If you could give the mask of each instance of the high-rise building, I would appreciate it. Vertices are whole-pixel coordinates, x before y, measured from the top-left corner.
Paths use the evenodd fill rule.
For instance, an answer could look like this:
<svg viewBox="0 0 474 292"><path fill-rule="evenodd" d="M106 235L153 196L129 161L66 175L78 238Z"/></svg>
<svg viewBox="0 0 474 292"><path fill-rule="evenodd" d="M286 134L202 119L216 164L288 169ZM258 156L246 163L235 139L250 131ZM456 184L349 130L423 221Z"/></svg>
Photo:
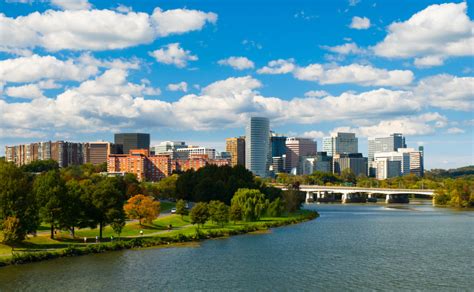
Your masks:
<svg viewBox="0 0 474 292"><path fill-rule="evenodd" d="M323 137L323 151L326 152L328 156L335 156L335 154L345 154L358 153L358 138L356 138L354 133L342 133L338 132L330 137Z"/></svg>
<svg viewBox="0 0 474 292"><path fill-rule="evenodd" d="M375 175L377 179L381 180L385 179L399 176L401 172L401 161L395 160L390 160L389 158L385 157L379 157L381 158L376 157L372 164L374 166L375 170Z"/></svg>
<svg viewBox="0 0 474 292"><path fill-rule="evenodd" d="M287 149L286 147L286 143L287 137L285 136L279 135L272 132L271 131L271 136L270 140L271 146L271 156L274 157L281 157L286 154Z"/></svg>
<svg viewBox="0 0 474 292"><path fill-rule="evenodd" d="M356 176L363 175L367 175L367 158L360 153L350 153L348 154L337 154L333 156L333 172L337 174L341 174L345 169L350 169Z"/></svg>
<svg viewBox="0 0 474 292"><path fill-rule="evenodd" d="M113 147L112 143L108 142L86 142L88 143L84 143L84 163L91 163L95 165L105 163L107 162L107 158L112 152L113 154Z"/></svg>
<svg viewBox="0 0 474 292"><path fill-rule="evenodd" d="M146 133L116 133L114 138L114 142L116 145L118 154L128 154L132 150L139 149L143 149L150 150L150 134Z"/></svg>
<svg viewBox="0 0 474 292"><path fill-rule="evenodd" d="M229 152L231 155L231 165L234 166L238 164L240 165L244 165L245 167L245 137L235 137L233 138L227 138L226 141L226 152Z"/></svg>
<svg viewBox="0 0 474 292"><path fill-rule="evenodd" d="M253 172L256 175L263 177L267 177L269 168L270 144L270 124L268 118L260 117L250 117L246 126L246 140L245 138L246 150L245 152L246 156L245 162L246 164L246 168Z"/></svg>
<svg viewBox="0 0 474 292"><path fill-rule="evenodd" d="M13 162L19 166L24 165L36 160L47 160L51 159L57 161L60 167L66 167L70 165L79 165L83 163L84 159L83 143L76 143L61 141L53 142L49 141L46 142L42 142L18 145L14 146L6 146L6 161Z"/></svg>
<svg viewBox="0 0 474 292"><path fill-rule="evenodd" d="M420 176L420 177L424 175L424 161L423 148L419 149L418 151L413 148L402 148L397 150L399 151L397 152L407 153L409 154L410 160L410 173L417 175L415 176ZM424 146L419 146L422 147Z"/></svg>
<svg viewBox="0 0 474 292"><path fill-rule="evenodd" d="M332 157L328 156L326 152L317 152L316 155L310 156L301 156L299 166L298 173L305 175L311 174L316 171L325 172L332 172Z"/></svg>
<svg viewBox="0 0 474 292"><path fill-rule="evenodd" d="M317 146L316 141L312 140L313 139L303 138L291 137L286 139L286 167L287 171L293 172L297 171L299 164L301 156L309 156L316 155L317 150Z"/></svg>
<svg viewBox="0 0 474 292"><path fill-rule="evenodd" d="M400 172L394 176L406 175L410 174L410 154L406 152L402 152L403 148L399 148L399 151L382 152L378 152L374 154L374 161L380 160L385 158L389 161L399 161L400 163Z"/></svg>
<svg viewBox="0 0 474 292"><path fill-rule="evenodd" d="M396 151L400 148L406 148L405 138L402 134L398 133L394 133L387 137L377 137L368 139L368 158L369 162L374 160L374 154L380 152L389 152Z"/></svg>

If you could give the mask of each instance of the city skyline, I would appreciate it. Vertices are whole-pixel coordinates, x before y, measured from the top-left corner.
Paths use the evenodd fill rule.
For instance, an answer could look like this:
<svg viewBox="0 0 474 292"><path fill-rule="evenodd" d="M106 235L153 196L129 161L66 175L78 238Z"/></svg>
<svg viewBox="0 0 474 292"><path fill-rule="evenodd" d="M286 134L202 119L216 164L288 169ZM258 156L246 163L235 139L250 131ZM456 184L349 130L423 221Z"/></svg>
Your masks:
<svg viewBox="0 0 474 292"><path fill-rule="evenodd" d="M248 2L256 12L244 13L245 5L213 3L157 2L138 3L123 1L121 5L98 1L77 1L76 6L44 1L5 1L2 5L0 30L10 32L0 37L0 156L4 155L5 146L37 141L60 140L82 142L101 140L112 141L115 132L150 132L152 146L167 140L180 141L224 151L226 138L244 136L246 119L252 115L269 117L272 131L291 137L316 138L318 149L322 149L322 138L334 132L354 132L359 140L359 152L367 156L368 138L400 133L407 137L407 147L426 146L425 168L451 168L474 164L473 117L472 36L472 5L466 2L418 1L404 6L396 1L352 1L275 3L272 7L259 3ZM95 24L94 33L78 19L94 24L99 17L106 24L117 24L117 30L108 31ZM190 20L186 23L175 22L183 14ZM66 23L51 30L51 23ZM412 37L424 45L409 42ZM432 30L432 34L424 34L424 29ZM125 31L120 23L128 24Z"/></svg>

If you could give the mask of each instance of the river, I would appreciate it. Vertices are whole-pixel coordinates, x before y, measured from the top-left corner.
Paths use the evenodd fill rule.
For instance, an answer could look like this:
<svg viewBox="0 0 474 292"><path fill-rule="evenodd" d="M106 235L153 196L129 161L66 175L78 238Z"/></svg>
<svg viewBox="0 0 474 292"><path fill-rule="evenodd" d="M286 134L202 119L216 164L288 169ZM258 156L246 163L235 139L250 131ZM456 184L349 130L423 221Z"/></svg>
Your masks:
<svg viewBox="0 0 474 292"><path fill-rule="evenodd" d="M381 205L348 205L332 204L328 205L307 205L307 208L316 209L322 216L310 222L273 229L269 234L249 234L223 239L203 241L199 246L132 250L70 258L64 258L38 263L0 268L0 291L20 290L35 291L96 291L100 290L117 291L230 291L334 291L351 290L356 291L379 290L472 291L474 287L474 212L434 208L428 205L406 205L399 208L391 208Z"/></svg>

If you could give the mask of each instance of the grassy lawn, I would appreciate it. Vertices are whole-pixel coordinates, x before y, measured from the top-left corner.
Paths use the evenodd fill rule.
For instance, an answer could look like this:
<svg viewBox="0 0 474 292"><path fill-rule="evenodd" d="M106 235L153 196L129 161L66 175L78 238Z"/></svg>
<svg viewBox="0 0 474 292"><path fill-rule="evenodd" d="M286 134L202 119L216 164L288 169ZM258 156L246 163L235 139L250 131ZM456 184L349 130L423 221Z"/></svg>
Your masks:
<svg viewBox="0 0 474 292"><path fill-rule="evenodd" d="M125 238L140 237L140 230L143 230L144 236L159 237L167 237L179 234L188 235L196 234L197 226L191 225L189 216L183 216L172 214L159 217L150 224L146 224L141 227L136 221L128 222L123 229L121 237ZM88 244L95 242L95 238L99 233L99 229L92 229L87 228L76 230L76 237L72 238L69 233L65 231L59 232L54 240L49 238L49 233L45 232L40 233L36 236L29 236L26 240L19 244L14 246L15 252L28 251L55 250L64 249L71 245L84 246L83 237L88 237ZM222 226L209 221L205 225L201 227L202 231L208 230L216 231L220 230L224 231L239 229L246 225L262 225L269 222L281 221L298 216L298 212L287 217L264 217L256 222L245 222L241 221L235 222L230 222ZM0 259L12 256L12 247L4 244L0 244ZM110 226L106 226L103 231L103 241L110 241L110 236L117 237ZM171 231L167 231L170 223L173 227ZM0 231L0 242L2 239L2 235ZM44 230L48 226L43 226Z"/></svg>

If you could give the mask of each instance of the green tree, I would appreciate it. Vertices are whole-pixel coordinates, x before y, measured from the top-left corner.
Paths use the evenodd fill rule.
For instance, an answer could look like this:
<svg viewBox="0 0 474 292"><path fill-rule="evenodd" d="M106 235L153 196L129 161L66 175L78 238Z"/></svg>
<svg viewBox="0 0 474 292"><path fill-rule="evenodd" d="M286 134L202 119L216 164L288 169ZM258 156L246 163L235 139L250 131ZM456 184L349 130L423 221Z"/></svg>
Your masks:
<svg viewBox="0 0 474 292"><path fill-rule="evenodd" d="M12 226L10 230L15 234L8 240L22 241L28 233L35 232L39 224L37 204L32 189L31 182L24 172L12 163L0 161L0 225L2 229L6 227ZM11 220L7 218L12 217ZM5 221L7 221L5 226Z"/></svg>
<svg viewBox="0 0 474 292"><path fill-rule="evenodd" d="M176 174L174 174L170 176L162 179L157 183L155 184L158 197L163 199L176 198L176 187L177 181L179 176Z"/></svg>
<svg viewBox="0 0 474 292"><path fill-rule="evenodd" d="M67 203L63 207L62 214L62 218L60 228L69 229L73 238L75 235L75 227L86 227L88 226L87 222L86 207L82 199L82 198L86 191L83 185L78 181L73 179L66 182L66 197L65 199Z"/></svg>
<svg viewBox="0 0 474 292"><path fill-rule="evenodd" d="M242 216L243 220L248 221L257 221L262 215L266 208L265 199L265 195L256 189L248 189L244 188L237 191L232 199L232 205L238 205L242 211Z"/></svg>
<svg viewBox="0 0 474 292"><path fill-rule="evenodd" d="M192 225L197 224L198 228L203 225L208 221L209 217L208 203L200 202L195 204L191 210L190 215L191 223L194 224Z"/></svg>
<svg viewBox="0 0 474 292"><path fill-rule="evenodd" d="M64 224L67 206L68 206L66 185L60 176L59 170L52 170L38 176L35 180L33 187L34 193L35 193L39 208L39 214L42 221L50 224L50 236L53 240L55 230L60 228Z"/></svg>
<svg viewBox="0 0 474 292"><path fill-rule="evenodd" d="M304 203L305 197L303 192L301 192L297 189L291 187L286 191L284 191L282 195L283 199L283 201L286 211L290 213L294 212L300 209L302 204Z"/></svg>
<svg viewBox="0 0 474 292"><path fill-rule="evenodd" d="M232 204L230 208L229 215L230 221L231 219L234 223L235 225L236 221L242 220L242 210L238 204Z"/></svg>
<svg viewBox="0 0 474 292"><path fill-rule="evenodd" d="M99 226L99 235L102 239L103 227L117 220L125 220L125 214L123 208L125 200L125 194L121 190L116 178L107 177L100 180L91 193L90 204L93 209L91 213L93 219Z"/></svg>
<svg viewBox="0 0 474 292"><path fill-rule="evenodd" d="M209 203L209 211L210 219L221 226L221 228L224 224L229 222L229 207L221 201L214 200Z"/></svg>
<svg viewBox="0 0 474 292"><path fill-rule="evenodd" d="M181 218L183 218L183 216L188 214L188 211L186 207L186 202L183 200L181 199L177 201L176 206L176 214L181 215Z"/></svg>
<svg viewBox="0 0 474 292"><path fill-rule="evenodd" d="M341 173L341 178L343 182L348 183L354 185L357 183L357 178L355 174L354 174L350 168L345 168Z"/></svg>
<svg viewBox="0 0 474 292"><path fill-rule="evenodd" d="M285 205L283 203L280 199L281 198L277 198L270 203L269 203L267 211L267 215L271 217L280 217L283 213L285 209Z"/></svg>
<svg viewBox="0 0 474 292"><path fill-rule="evenodd" d="M31 163L21 166L21 169L26 172L34 172L32 173L46 172L52 170L58 170L59 168L59 163L54 160L50 159L48 160L36 160L31 162Z"/></svg>

